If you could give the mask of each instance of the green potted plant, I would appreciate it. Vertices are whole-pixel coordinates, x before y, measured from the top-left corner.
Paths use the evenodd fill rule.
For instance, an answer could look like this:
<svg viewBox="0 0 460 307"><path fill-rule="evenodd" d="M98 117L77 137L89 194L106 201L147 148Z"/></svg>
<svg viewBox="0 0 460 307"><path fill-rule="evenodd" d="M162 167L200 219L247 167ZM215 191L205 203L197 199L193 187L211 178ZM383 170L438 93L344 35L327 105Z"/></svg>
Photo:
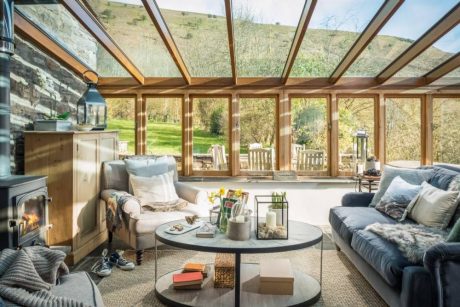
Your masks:
<svg viewBox="0 0 460 307"><path fill-rule="evenodd" d="M70 116L70 112L57 113L56 110L57 105L57 101L55 97L51 97L50 107L50 111L49 115L43 115L44 119L39 119L34 121L34 130L39 131L68 131L72 130L72 123L69 119Z"/></svg>
<svg viewBox="0 0 460 307"><path fill-rule="evenodd" d="M288 216L288 204L286 198L286 192L272 192L272 203L269 207L269 211L275 212L276 216L276 223L278 226L281 225L285 225L287 224ZM284 218L284 224L283 221L283 216Z"/></svg>

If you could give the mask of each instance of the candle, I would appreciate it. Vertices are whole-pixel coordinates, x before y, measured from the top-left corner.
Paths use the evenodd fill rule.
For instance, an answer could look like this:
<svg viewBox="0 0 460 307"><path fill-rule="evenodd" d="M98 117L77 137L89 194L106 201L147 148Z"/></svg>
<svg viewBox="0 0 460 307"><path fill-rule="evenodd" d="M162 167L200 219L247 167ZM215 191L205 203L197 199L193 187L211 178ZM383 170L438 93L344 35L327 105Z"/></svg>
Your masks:
<svg viewBox="0 0 460 307"><path fill-rule="evenodd" d="M244 223L245 221L245 217L242 215L237 215L235 219L236 223Z"/></svg>
<svg viewBox="0 0 460 307"><path fill-rule="evenodd" d="M378 171L380 171L381 165L379 161L376 161L375 164L375 169Z"/></svg>
<svg viewBox="0 0 460 307"><path fill-rule="evenodd" d="M363 175L364 171L364 166L362 164L358 164L357 167L357 174L359 175Z"/></svg>
<svg viewBox="0 0 460 307"><path fill-rule="evenodd" d="M276 213L271 211L268 211L266 215L266 226L269 228L275 228L276 226Z"/></svg>

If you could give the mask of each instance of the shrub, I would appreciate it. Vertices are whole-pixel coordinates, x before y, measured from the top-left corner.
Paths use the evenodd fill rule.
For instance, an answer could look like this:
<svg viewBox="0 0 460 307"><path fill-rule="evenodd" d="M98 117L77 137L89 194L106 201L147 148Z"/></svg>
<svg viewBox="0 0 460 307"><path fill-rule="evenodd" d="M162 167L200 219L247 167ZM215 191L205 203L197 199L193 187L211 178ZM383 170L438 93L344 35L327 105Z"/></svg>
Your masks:
<svg viewBox="0 0 460 307"><path fill-rule="evenodd" d="M224 125L223 110L221 109L216 109L211 113L210 120L210 130L211 134L218 135L222 135L223 133L223 123Z"/></svg>

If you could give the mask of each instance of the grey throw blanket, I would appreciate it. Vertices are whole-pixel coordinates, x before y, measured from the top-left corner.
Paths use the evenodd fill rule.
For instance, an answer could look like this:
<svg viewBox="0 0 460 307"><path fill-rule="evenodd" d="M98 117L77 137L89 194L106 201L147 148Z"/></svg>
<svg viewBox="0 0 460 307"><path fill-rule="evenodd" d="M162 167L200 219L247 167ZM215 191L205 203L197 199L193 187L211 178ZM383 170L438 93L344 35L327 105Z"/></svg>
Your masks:
<svg viewBox="0 0 460 307"><path fill-rule="evenodd" d="M14 305L27 306L56 306L81 307L83 304L68 298L54 296L49 290L55 285L58 277L70 273L64 262L65 253L40 246L34 246L32 247L26 247L20 250L6 249L0 252L0 297Z"/></svg>
<svg viewBox="0 0 460 307"><path fill-rule="evenodd" d="M110 229L111 227L110 231L114 231L119 229L123 226L123 207L128 201L132 200L140 204L139 200L132 195L126 192L121 191L117 191L112 193L110 198L107 201L106 217L108 226ZM129 223L125 219L124 223Z"/></svg>
<svg viewBox="0 0 460 307"><path fill-rule="evenodd" d="M421 225L407 224L385 224L375 223L367 226L365 229L374 233L391 242L396 244L398 248L409 261L415 264L419 264L422 263L425 252L432 246L445 242L447 236L447 232Z"/></svg>

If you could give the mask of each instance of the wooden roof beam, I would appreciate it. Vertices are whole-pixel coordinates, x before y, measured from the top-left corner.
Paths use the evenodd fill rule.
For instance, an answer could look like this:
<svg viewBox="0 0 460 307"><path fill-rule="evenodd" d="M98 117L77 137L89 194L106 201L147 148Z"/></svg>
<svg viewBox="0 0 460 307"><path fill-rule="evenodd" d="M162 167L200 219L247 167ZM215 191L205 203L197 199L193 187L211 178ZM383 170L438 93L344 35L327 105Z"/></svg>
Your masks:
<svg viewBox="0 0 460 307"><path fill-rule="evenodd" d="M458 53L451 57L447 60L439 65L423 76L426 80L427 84L429 84L439 79L445 75L459 67L460 67L460 52L458 52Z"/></svg>
<svg viewBox="0 0 460 307"><path fill-rule="evenodd" d="M232 74L233 84L237 84L237 78L236 57L235 51L234 34L233 20L232 5L232 0L225 0L225 8L226 14L227 30L228 36L229 50L231 66Z"/></svg>
<svg viewBox="0 0 460 307"><path fill-rule="evenodd" d="M90 69L89 67L81 62L75 57L72 55L59 44L25 16L16 10L15 12L14 21L15 31L19 34L24 37L46 53L50 55L55 59L76 73L80 77L82 77L83 73ZM90 73L88 77L93 76ZM97 81L96 79L91 81Z"/></svg>
<svg viewBox="0 0 460 307"><path fill-rule="evenodd" d="M142 0L142 2L164 43L182 76L187 84L191 84L191 76L187 69L187 68L178 49L164 19L158 6L155 0Z"/></svg>
<svg viewBox="0 0 460 307"><path fill-rule="evenodd" d="M140 71L114 41L108 33L104 30L102 26L92 14L79 1L71 0L61 0L61 2L64 6L97 40L126 70L129 73L134 77L138 83L143 84L144 82L144 77Z"/></svg>
<svg viewBox="0 0 460 307"><path fill-rule="evenodd" d="M460 2L454 7L434 25L398 57L383 70L376 78L379 83L385 82L425 50L431 46L436 41L454 27L460 22Z"/></svg>
<svg viewBox="0 0 460 307"><path fill-rule="evenodd" d="M362 52L378 33L381 29L397 10L403 4L404 0L386 0L382 5L378 11L362 33L342 60L331 75L330 78L330 83L335 84L339 79L347 70L354 62Z"/></svg>
<svg viewBox="0 0 460 307"><path fill-rule="evenodd" d="M303 41L304 36L306 32L314 10L318 0L306 0L299 22L288 56L282 74L281 78L282 84L286 84L293 66L299 50Z"/></svg>

